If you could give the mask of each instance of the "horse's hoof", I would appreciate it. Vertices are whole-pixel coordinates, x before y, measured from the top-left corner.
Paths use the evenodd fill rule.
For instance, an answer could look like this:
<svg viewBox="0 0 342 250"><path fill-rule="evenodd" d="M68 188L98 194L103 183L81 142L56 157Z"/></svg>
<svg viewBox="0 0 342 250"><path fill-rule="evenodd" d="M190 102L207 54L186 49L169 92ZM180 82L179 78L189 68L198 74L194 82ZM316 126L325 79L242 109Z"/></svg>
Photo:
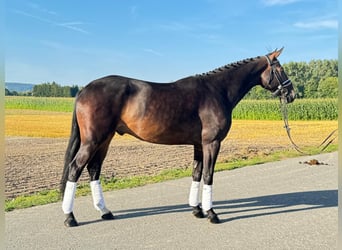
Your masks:
<svg viewBox="0 0 342 250"><path fill-rule="evenodd" d="M197 218L203 218L205 217L202 210L200 206L199 205L195 207L193 207L193 211L192 214Z"/></svg>
<svg viewBox="0 0 342 250"><path fill-rule="evenodd" d="M207 211L208 215L207 217L210 223L214 224L218 224L221 223L221 222L217 215L213 210L214 209L211 209Z"/></svg>
<svg viewBox="0 0 342 250"><path fill-rule="evenodd" d="M100 217L104 220L113 220L115 218L113 214L110 212L108 213L104 214Z"/></svg>
<svg viewBox="0 0 342 250"><path fill-rule="evenodd" d="M78 224L72 212L68 214L67 213L66 218L64 222L64 225L67 227L74 227L78 226Z"/></svg>

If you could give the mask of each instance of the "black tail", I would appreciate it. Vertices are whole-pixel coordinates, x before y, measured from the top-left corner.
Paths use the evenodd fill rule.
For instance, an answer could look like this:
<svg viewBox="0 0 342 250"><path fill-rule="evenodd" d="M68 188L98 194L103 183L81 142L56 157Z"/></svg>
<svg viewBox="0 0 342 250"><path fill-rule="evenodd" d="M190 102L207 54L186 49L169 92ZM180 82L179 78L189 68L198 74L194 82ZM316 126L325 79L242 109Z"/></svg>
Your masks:
<svg viewBox="0 0 342 250"><path fill-rule="evenodd" d="M64 195L65 188L69 173L69 165L74 158L80 147L80 135L79 126L77 121L76 112L75 108L74 108L72 120L71 136L70 137L68 146L65 155L65 160L63 173L60 185L60 190L62 195Z"/></svg>

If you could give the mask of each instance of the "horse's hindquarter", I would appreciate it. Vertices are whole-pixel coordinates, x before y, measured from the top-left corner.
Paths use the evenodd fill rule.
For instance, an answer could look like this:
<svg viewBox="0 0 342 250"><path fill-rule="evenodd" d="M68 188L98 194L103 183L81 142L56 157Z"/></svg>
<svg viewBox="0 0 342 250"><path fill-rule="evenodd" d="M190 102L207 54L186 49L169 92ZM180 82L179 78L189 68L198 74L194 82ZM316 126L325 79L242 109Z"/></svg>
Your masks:
<svg viewBox="0 0 342 250"><path fill-rule="evenodd" d="M194 89L181 88L175 84L156 84L133 80L131 83L131 91L129 96L125 102L121 115L121 120L118 125L117 131L131 134L143 140L155 143L168 144L192 144L200 140L201 123L198 116L198 103L199 99Z"/></svg>

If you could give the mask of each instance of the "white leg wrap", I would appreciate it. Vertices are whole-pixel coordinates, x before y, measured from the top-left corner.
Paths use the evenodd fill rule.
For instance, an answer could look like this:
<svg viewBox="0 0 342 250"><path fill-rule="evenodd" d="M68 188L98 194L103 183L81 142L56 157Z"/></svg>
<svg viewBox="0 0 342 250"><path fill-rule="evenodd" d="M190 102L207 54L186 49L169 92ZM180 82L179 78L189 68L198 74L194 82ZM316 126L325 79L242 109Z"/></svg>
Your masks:
<svg viewBox="0 0 342 250"><path fill-rule="evenodd" d="M110 211L106 208L104 199L101 185L99 180L94 180L96 181L91 181L90 184L93 200L93 202L95 209L101 212L101 215L109 213Z"/></svg>
<svg viewBox="0 0 342 250"><path fill-rule="evenodd" d="M211 209L212 207L212 185L205 185L204 183L203 187L202 200L202 207L204 211L207 211Z"/></svg>
<svg viewBox="0 0 342 250"><path fill-rule="evenodd" d="M199 202L199 197L200 191L199 193L200 186L200 182L192 181L191 188L190 187L189 201L189 205L193 207L198 206Z"/></svg>
<svg viewBox="0 0 342 250"><path fill-rule="evenodd" d="M74 201L75 197L77 183L75 182L73 182L67 181L64 194L62 205L62 209L64 213L64 214L68 214L72 212L73 212Z"/></svg>

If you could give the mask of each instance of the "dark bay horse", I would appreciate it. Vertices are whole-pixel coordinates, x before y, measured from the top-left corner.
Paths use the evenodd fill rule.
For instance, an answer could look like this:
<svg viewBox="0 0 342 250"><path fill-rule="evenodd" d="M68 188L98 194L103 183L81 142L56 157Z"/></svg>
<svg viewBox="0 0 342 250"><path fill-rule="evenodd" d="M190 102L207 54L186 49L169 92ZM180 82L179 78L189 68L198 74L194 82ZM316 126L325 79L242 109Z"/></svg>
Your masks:
<svg viewBox="0 0 342 250"><path fill-rule="evenodd" d="M115 133L122 135L126 133L147 142L172 145L177 144L194 145L194 158L193 179L190 190L189 203L195 216L202 218L205 212L210 222L219 223L219 219L212 207L212 192L214 168L221 142L226 136L231 126L232 118L232 110L252 87L259 85L272 92L274 96L281 96L289 103L296 99L293 87L277 58L281 53L283 49L274 51L264 56L260 56L229 64L204 74L187 77L171 83L163 84L150 82L119 76L109 76L93 81L80 91L75 102L71 135L65 158L65 163L61 185L61 191L64 195L62 206L63 211L66 216L65 226L74 226L78 225L73 213L76 184L83 170L86 166L90 176L90 184L95 208L100 211L102 219L114 219L113 213L106 208L99 179L102 164L107 152L110 143ZM200 207L200 182L203 176L202 202Z"/></svg>

